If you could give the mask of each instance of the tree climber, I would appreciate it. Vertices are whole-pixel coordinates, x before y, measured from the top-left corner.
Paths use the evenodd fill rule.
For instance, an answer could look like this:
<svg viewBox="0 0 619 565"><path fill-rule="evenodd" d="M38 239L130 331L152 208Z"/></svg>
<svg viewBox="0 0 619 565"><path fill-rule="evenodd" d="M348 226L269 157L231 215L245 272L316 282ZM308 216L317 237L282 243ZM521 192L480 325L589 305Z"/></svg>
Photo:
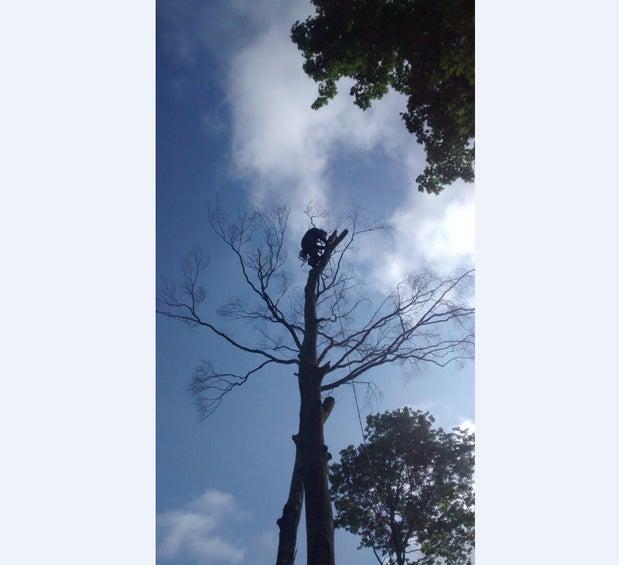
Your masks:
<svg viewBox="0 0 619 565"><path fill-rule="evenodd" d="M320 259L327 243L327 233L323 230L312 226L304 235L301 242L301 250L299 254L299 258L304 261L307 261L312 268L316 266Z"/></svg>

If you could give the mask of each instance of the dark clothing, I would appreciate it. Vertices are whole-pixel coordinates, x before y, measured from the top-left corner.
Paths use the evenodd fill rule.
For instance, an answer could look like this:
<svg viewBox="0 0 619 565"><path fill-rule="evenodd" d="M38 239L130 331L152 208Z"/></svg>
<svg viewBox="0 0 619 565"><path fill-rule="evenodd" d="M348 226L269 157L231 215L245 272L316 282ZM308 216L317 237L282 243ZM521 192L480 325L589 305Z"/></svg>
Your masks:
<svg viewBox="0 0 619 565"><path fill-rule="evenodd" d="M321 256L327 242L327 233L323 230L315 227L308 230L303 237L301 243L301 251L299 255L302 260L306 260L311 267L315 267L320 259Z"/></svg>

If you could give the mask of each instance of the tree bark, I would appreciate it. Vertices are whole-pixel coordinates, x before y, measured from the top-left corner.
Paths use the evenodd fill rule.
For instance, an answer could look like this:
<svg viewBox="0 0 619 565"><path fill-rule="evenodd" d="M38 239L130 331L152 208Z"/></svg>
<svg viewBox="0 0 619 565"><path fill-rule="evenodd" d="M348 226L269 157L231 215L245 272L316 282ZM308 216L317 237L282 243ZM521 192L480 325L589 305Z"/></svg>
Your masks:
<svg viewBox="0 0 619 565"><path fill-rule="evenodd" d="M295 459L289 492L287 501L283 508L282 515L277 521L280 530L279 537L279 541L276 565L293 565L296 552L296 545L297 533L303 501L303 482L301 470L301 464L298 434L292 437L295 443Z"/></svg>
<svg viewBox="0 0 619 565"><path fill-rule="evenodd" d="M328 460L330 456L324 441L324 429L321 414L321 383L325 373L323 368L319 367L317 357L317 342L319 323L316 310L318 286L321 274L338 244L345 238L348 232L344 230L339 236L335 231L329 238L319 263L310 270L304 292L304 337L299 356L299 368L298 377L301 401L300 416L300 431L299 436L302 464L303 485L305 493L305 507L307 542L307 565L335 565L333 517L328 485Z"/></svg>
<svg viewBox="0 0 619 565"><path fill-rule="evenodd" d="M300 519L303 501L303 481L301 463L301 456L299 446L299 435L294 435L293 440L295 443L295 458L288 499L283 509L281 518L277 520L277 524L280 530L279 541L276 565L293 565L296 554L296 545L298 526ZM335 401L333 397L326 397L322 403L321 408L321 416L323 424L329 416L334 405Z"/></svg>
<svg viewBox="0 0 619 565"><path fill-rule="evenodd" d="M301 402L300 443L302 463L301 467L305 494L305 510L307 534L307 565L334 565L333 517L328 487L327 449L324 443L324 433L320 410L320 385L321 377L317 367L309 367L299 372L299 383L301 391Z"/></svg>

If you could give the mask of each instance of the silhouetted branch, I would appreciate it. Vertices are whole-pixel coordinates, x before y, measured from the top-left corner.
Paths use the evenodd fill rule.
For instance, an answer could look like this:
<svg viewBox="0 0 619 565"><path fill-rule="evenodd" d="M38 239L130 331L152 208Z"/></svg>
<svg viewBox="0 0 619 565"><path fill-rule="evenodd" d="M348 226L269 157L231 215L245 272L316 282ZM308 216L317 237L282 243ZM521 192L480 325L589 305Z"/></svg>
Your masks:
<svg viewBox="0 0 619 565"><path fill-rule="evenodd" d="M296 346L300 348L301 342L299 335L303 333L303 328L288 321L280 307L281 302L290 289L290 279L284 268L287 256L284 246L286 235L289 211L286 207L275 208L268 212L241 212L235 222L228 221L219 208L215 207L211 212L211 225L218 236L233 252L237 258L245 283L260 300L261 307L249 309L254 315L259 314L262 320L278 324L285 328ZM260 240L261 244L248 249L249 242ZM272 289L274 282L276 287Z"/></svg>
<svg viewBox="0 0 619 565"><path fill-rule="evenodd" d="M201 326L207 328L230 344L245 352L259 355L273 362L281 364L291 364L296 363L296 359L282 358L254 346L244 344L210 322L202 318L198 311L205 299L205 292L199 283L200 276L208 264L205 253L199 248L189 253L183 264L182 277L180 289L169 283L162 285L157 297L157 313L182 322L191 327Z"/></svg>
<svg viewBox="0 0 619 565"><path fill-rule="evenodd" d="M406 282L398 286L395 292L380 304L362 328L344 333L343 337L328 336L328 343L319 356L321 362L326 360L324 372L328 374L344 369L348 374L322 386L322 390L330 390L355 379L367 371L383 364L397 362L428 362L440 366L472 357L474 345L473 317L474 309L458 298L457 291L473 278L473 270L442 279L428 273L410 277ZM456 334L451 339L445 337L446 329ZM334 359L328 360L329 355L335 355Z"/></svg>
<svg viewBox="0 0 619 565"><path fill-rule="evenodd" d="M427 271L411 275L371 310L372 302L352 269L345 266L344 257L354 249L359 237L386 229L382 224L361 222L361 212L356 208L348 219L350 229L339 234L333 229L320 262L308 273L308 283L314 285L316 318L310 327L317 341L317 360L325 379L322 390L327 391L360 379L367 371L379 366L396 362L413 364L426 363L442 366L472 358L474 347L473 309L459 296L460 290L468 286L474 276L472 270L441 278ZM161 283L158 295L157 313L195 327L204 327L239 350L263 358L263 364L297 365L307 330L302 288L287 273L286 237L289 211L285 208L275 208L269 211L242 212L231 222L217 206L209 215L213 230L236 257L242 277L249 291L249 296L233 298L215 311L221 318L235 322L250 323L258 339L249 344L230 333L201 311L207 295L200 282L208 263L208 257L202 249L193 250L183 262L179 286ZM203 381L224 389L225 393L245 382L247 376L202 371ZM311 223L318 219L325 220L324 213L314 209L305 211ZM209 399L204 413L211 413L220 400Z"/></svg>
<svg viewBox="0 0 619 565"><path fill-rule="evenodd" d="M268 360L242 375L231 373L218 373L210 362L204 362L195 370L193 378L190 385L190 391L194 397L195 403L202 418L205 419L212 414L222 401L224 396L230 392L236 387L243 385L252 374L256 373L274 361Z"/></svg>

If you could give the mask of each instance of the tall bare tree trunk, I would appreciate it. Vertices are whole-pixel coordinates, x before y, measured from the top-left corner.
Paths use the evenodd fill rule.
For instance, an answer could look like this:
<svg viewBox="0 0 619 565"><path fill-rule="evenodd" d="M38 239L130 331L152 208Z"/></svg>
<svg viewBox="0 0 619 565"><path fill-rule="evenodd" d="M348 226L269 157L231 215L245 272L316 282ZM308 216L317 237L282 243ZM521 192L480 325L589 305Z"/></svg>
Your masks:
<svg viewBox="0 0 619 565"><path fill-rule="evenodd" d="M276 565L293 565L296 552L297 531L300 518L303 500L303 480L301 468L301 461L299 445L299 436L292 436L296 446L295 459L288 498L283 510L282 515L277 521L280 530L279 541Z"/></svg>
<svg viewBox="0 0 619 565"><path fill-rule="evenodd" d="M295 434L292 438L295 444L295 459L288 498L282 512L282 516L277 521L280 531L276 565L293 565L295 560L298 525L299 524L303 501L303 480L301 462L301 455L299 445L299 436ZM326 397L322 403L321 408L321 416L323 424L329 416L333 408L335 401L334 397Z"/></svg>
<svg viewBox="0 0 619 565"><path fill-rule="evenodd" d="M334 565L334 541L332 509L328 486L327 449L324 442L323 425L321 415L320 387L321 375L317 367L310 366L299 371L299 382L301 393L301 417L300 442L303 483L305 494L305 510L307 534L307 565Z"/></svg>
<svg viewBox="0 0 619 565"><path fill-rule="evenodd" d="M324 422L332 409L334 401L331 397L323 410L321 403L321 383L325 373L325 367L319 367L317 356L317 343L319 323L316 311L316 303L320 276L336 247L349 233L345 230L338 236L337 231L331 234L319 263L310 270L305 288L304 321L304 336L299 355L298 376L300 395L300 415L299 434L295 437L296 454L288 501L278 522L280 529L280 541L278 552L277 565L292 565L294 559L296 536L302 500L305 494L305 507L307 542L307 565L335 565L333 516L328 486L328 460L330 456L324 441ZM298 472L303 480L299 483Z"/></svg>
<svg viewBox="0 0 619 565"><path fill-rule="evenodd" d="M299 438L301 454L303 483L305 494L305 508L307 539L307 565L335 565L333 516L328 486L328 451L324 441L324 431L321 413L321 383L325 373L323 368L319 367L317 357L317 343L319 323L316 310L318 286L321 274L338 244L345 238L348 232L345 230L339 236L336 231L330 236L320 262L310 270L304 292L304 337L299 356L299 368L298 377L301 401Z"/></svg>

